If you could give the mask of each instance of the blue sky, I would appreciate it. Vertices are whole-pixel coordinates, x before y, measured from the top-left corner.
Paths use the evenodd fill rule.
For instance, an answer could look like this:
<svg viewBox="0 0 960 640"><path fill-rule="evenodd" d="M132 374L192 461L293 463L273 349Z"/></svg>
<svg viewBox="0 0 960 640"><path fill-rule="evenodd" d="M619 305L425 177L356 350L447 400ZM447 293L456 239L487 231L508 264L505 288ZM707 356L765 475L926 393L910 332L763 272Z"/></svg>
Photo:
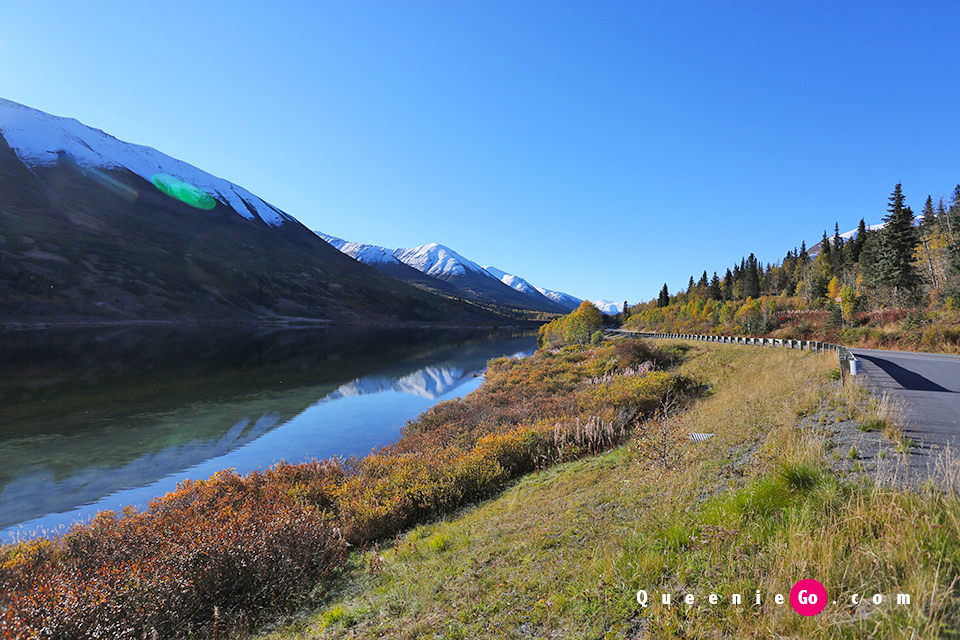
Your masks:
<svg viewBox="0 0 960 640"><path fill-rule="evenodd" d="M146 144L252 190L310 227L354 241L398 247L438 241L477 261L578 296L633 301L653 299L665 281L673 292L705 269L721 271L753 251L762 262L777 261L804 239L811 245L838 221L842 231L881 220L893 185L901 181L909 204L918 212L927 195L948 197L960 179L960 2L540 2L536 1L338 2L85 2L0 0L0 96L89 124L127 141Z"/></svg>

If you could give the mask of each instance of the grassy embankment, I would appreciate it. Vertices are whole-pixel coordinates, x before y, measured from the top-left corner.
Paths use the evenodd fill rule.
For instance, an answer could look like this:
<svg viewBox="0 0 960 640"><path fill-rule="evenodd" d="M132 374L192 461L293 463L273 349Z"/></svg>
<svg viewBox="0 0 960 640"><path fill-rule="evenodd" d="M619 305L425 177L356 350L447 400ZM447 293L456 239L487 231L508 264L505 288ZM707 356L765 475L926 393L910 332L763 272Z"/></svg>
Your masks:
<svg viewBox="0 0 960 640"><path fill-rule="evenodd" d="M462 400L441 403L407 426L399 442L358 461L331 461L279 466L267 472L240 477L228 470L203 481L183 483L177 491L154 501L145 512L104 513L60 538L0 547L0 635L5 637L70 638L232 637L293 606L320 581L336 579L347 558L347 544L361 548L392 537L412 526L489 496L523 474L598 453L624 443L634 432L635 426L653 412L667 392L682 398L691 385L683 375L656 370L672 357L639 341L625 341L589 352L576 348L540 353L523 361L500 359L489 363L486 385Z"/></svg>
<svg viewBox="0 0 960 640"><path fill-rule="evenodd" d="M612 451L529 474L493 500L418 527L379 549L353 552L343 578L314 612L296 617L265 637L270 640L301 638L730 638L734 637L905 638L953 637L960 624L960 477L955 466L939 470L936 483L904 491L833 471L829 443L835 423L853 418L867 429L897 429L860 390L838 388L834 356L699 343L689 348L677 373L709 385L706 394L681 413L645 423L631 442ZM802 618L789 605L790 588L803 577L822 581L831 600L818 616ZM692 443L686 435L692 431L717 434L704 442ZM641 588L650 594L647 608L640 607L635 597ZM882 460L856 462L895 466L894 455ZM911 604L896 604L897 593L910 594ZM673 605L660 604L663 591L672 594ZM688 592L696 598L692 607L681 602ZM743 594L743 604L731 604L733 593ZM862 603L852 604L852 594L862 594ZM882 594L882 604L872 604L873 594ZM719 595L717 605L709 602L711 592Z"/></svg>

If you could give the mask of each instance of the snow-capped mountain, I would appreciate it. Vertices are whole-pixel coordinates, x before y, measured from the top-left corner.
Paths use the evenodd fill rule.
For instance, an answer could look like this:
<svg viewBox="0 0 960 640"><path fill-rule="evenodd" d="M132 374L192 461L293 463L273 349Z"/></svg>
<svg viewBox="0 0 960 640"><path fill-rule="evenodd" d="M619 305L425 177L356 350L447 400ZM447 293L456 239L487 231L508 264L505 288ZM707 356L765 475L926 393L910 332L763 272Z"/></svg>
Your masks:
<svg viewBox="0 0 960 640"><path fill-rule="evenodd" d="M470 271L493 278L493 276L487 272L478 264L465 258L451 249L437 243L431 243L412 248L401 248L394 251L393 256L402 262L432 277L448 281L452 276L461 276Z"/></svg>
<svg viewBox="0 0 960 640"><path fill-rule="evenodd" d="M160 152L150 147L124 142L100 130L85 125L74 119L58 117L0 98L0 133L22 162L32 169L55 166L65 156L84 169L126 169L162 189L195 195L200 198L206 195L211 208L215 200L227 205L240 215L248 219L259 219L271 226L279 226L294 219L245 189Z"/></svg>
<svg viewBox="0 0 960 640"><path fill-rule="evenodd" d="M592 302L601 312L608 315L612 315L620 313L623 304L604 299L600 299Z"/></svg>
<svg viewBox="0 0 960 640"><path fill-rule="evenodd" d="M566 293L546 289L539 287L535 287L537 291L550 300L570 311L574 310L581 304L582 300Z"/></svg>
<svg viewBox="0 0 960 640"><path fill-rule="evenodd" d="M530 295L541 293L536 288L521 277L507 273L492 266L484 266L483 268L491 275L505 284L523 293Z"/></svg>
<svg viewBox="0 0 960 640"><path fill-rule="evenodd" d="M558 305L566 311L571 311L577 308L582 300L565 293L548 290L531 284L524 279L516 275L507 273L492 266L485 266L484 269L505 284L525 294L538 299L545 298L551 302Z"/></svg>
<svg viewBox="0 0 960 640"><path fill-rule="evenodd" d="M373 245L351 242L317 231L316 233L327 242L344 253L359 261L369 265L380 264L402 264L400 260L393 256L391 252L385 248Z"/></svg>
<svg viewBox="0 0 960 640"><path fill-rule="evenodd" d="M14 277L0 278L0 323L29 324L86 321L197 319L256 321L267 318L305 318L328 321L400 320L492 324L504 320L494 309L480 309L448 293L436 297L441 287L415 287L371 269L332 247L290 216L244 188L149 147L125 142L73 119L58 117L0 98L0 264ZM395 266L416 273L398 261Z"/></svg>

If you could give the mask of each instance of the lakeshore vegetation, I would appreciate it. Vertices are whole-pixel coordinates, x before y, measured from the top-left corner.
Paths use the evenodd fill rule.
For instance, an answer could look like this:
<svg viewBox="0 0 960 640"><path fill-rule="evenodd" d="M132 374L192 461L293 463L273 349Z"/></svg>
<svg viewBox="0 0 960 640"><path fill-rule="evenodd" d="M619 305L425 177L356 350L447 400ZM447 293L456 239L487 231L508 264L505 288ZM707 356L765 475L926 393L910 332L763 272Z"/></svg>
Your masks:
<svg viewBox="0 0 960 640"><path fill-rule="evenodd" d="M323 581L336 580L351 552L393 538L405 529L493 495L523 474L605 451L626 442L667 396L688 397L694 385L686 376L664 369L678 356L633 339L588 350L575 346L541 351L523 360L502 358L490 361L483 387L466 397L437 405L406 426L402 439L359 460L327 460L298 465L285 464L241 477L228 470L207 479L183 483L176 491L153 501L145 511L105 512L57 538L40 538L0 548L0 631L6 637L45 638L232 637L291 607Z"/></svg>

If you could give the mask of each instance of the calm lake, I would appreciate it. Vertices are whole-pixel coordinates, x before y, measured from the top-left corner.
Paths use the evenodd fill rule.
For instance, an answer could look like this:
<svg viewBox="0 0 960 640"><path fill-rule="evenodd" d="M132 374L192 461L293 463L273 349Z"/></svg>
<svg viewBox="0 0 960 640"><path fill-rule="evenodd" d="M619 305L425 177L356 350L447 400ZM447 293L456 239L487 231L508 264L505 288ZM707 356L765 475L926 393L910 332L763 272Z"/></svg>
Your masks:
<svg viewBox="0 0 960 640"><path fill-rule="evenodd" d="M535 336L518 332L439 329L417 330L273 329L139 327L102 330L0 332L0 542L58 531L101 510L118 510L129 504L143 508L153 498L172 490L185 478L200 479L228 467L244 473L279 462L367 454L372 448L396 441L405 423L439 401L465 395L480 385L486 361L493 357L527 355L535 350Z"/></svg>

